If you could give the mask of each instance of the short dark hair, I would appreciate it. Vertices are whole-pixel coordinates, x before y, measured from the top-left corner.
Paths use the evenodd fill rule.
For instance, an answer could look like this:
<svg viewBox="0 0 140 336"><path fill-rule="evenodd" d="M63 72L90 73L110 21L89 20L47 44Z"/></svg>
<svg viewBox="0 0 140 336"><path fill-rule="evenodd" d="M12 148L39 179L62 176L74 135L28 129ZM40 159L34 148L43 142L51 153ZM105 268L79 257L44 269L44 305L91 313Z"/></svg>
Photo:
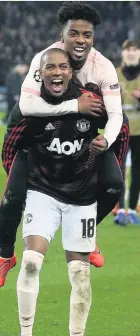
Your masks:
<svg viewBox="0 0 140 336"><path fill-rule="evenodd" d="M139 41L127 39L127 40L124 41L122 45L122 49L125 50L123 49L127 49L131 47L135 47L139 49L140 47L140 42Z"/></svg>
<svg viewBox="0 0 140 336"><path fill-rule="evenodd" d="M97 11L94 7L88 4L82 3L78 1L69 2L68 0L68 2L64 2L64 3L59 9L57 13L57 21L59 25L60 25L62 29L68 21L69 20L82 20L87 21L93 24L93 26L100 24L101 20L100 14Z"/></svg>
<svg viewBox="0 0 140 336"><path fill-rule="evenodd" d="M45 58L48 54L53 52L56 53L58 52L61 53L67 57L69 65L70 65L70 61L68 53L62 49L58 48L51 48L47 50L42 54L40 62L40 68L41 70L43 66L45 61Z"/></svg>

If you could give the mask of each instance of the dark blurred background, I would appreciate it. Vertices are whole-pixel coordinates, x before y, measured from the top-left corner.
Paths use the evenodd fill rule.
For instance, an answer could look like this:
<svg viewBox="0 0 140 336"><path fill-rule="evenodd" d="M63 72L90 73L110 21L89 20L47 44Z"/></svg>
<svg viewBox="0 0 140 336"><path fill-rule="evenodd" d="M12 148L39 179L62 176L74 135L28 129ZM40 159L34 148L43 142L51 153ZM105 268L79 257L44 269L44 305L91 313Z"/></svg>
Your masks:
<svg viewBox="0 0 140 336"><path fill-rule="evenodd" d="M59 39L59 30L56 21L56 13L62 2L58 1L49 2L45 1L38 2L32 1L20 1L12 2L0 2L0 87L0 94L3 94L9 80L10 71L15 72L19 69L19 66L25 65L29 66L32 59L35 54L45 48ZM140 15L140 2L132 1L91 1L90 4L94 6L100 13L102 17L102 24L96 28L94 45L96 49L100 51L113 62L115 66L119 65L120 59L120 49L123 41L128 38L135 39L140 37L139 21ZM21 78L23 80L26 74L26 70ZM27 70L26 66L24 68Z"/></svg>

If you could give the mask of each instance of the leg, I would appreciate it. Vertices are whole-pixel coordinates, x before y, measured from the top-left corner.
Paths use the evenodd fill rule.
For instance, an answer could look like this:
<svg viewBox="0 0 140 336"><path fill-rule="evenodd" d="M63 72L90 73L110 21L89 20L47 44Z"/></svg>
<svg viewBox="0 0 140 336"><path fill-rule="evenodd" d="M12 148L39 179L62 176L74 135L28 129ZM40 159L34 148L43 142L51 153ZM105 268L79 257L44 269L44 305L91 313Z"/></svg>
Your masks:
<svg viewBox="0 0 140 336"><path fill-rule="evenodd" d="M89 206L79 206L65 205L62 211L62 234L63 246L66 252L66 257L68 265L68 271L71 288L70 305L69 328L70 332L70 336L84 336L86 325L91 304L92 292L91 294L90 274L90 270L89 253L95 250L96 230L97 203Z"/></svg>
<svg viewBox="0 0 140 336"><path fill-rule="evenodd" d="M132 162L131 171L131 180L130 193L129 208L133 210L137 209L136 208L139 196L140 188L140 136L138 137L133 137L135 136L131 137L131 143L130 141L131 147L131 158Z"/></svg>
<svg viewBox="0 0 140 336"><path fill-rule="evenodd" d="M12 166L10 171L6 189L0 206L0 271L1 269L0 276L0 287L4 286L7 274L9 270L15 266L16 262L16 256L14 253L14 246L16 238L16 232L21 220L22 216L23 203L25 202L25 197L27 190L27 154L21 151L16 155Z"/></svg>
<svg viewBox="0 0 140 336"><path fill-rule="evenodd" d="M126 163L125 174L125 202L128 203L129 193L129 179L131 167L131 151L129 151L127 157Z"/></svg>
<svg viewBox="0 0 140 336"><path fill-rule="evenodd" d="M68 271L70 283L72 288L71 292L70 303L70 313L69 322L70 336L74 336L75 335L80 336L84 336L84 333L89 312L91 304L92 295L91 291L90 276L90 271L89 254L85 254L73 252L66 251L66 258L68 265Z"/></svg>
<svg viewBox="0 0 140 336"><path fill-rule="evenodd" d="M131 159L132 163L131 168L131 180L130 193L129 204L128 217L128 221L135 224L140 224L140 220L137 215L136 212L136 207L138 202L140 187L140 136L131 136L130 142L131 150Z"/></svg>
<svg viewBox="0 0 140 336"><path fill-rule="evenodd" d="M97 206L97 225L110 213L116 204L119 200L119 199L123 186L122 172L121 171L118 163L116 157L112 151L107 151L109 152L104 153L104 155L101 162L102 164L100 169L99 182L97 200L98 205Z"/></svg>
<svg viewBox="0 0 140 336"><path fill-rule="evenodd" d="M28 191L27 194L26 206L23 223L24 250L20 273L19 274L17 282L18 310L19 314L19 318L21 329L21 336L32 336L32 332L36 308L36 304L39 291L39 276L44 256L48 248L50 242L58 228L61 220L61 213L56 205L56 201L52 198L46 195L33 191Z"/></svg>
<svg viewBox="0 0 140 336"><path fill-rule="evenodd" d="M123 176L124 184L123 189L120 196L119 203L119 210L118 208L117 213L114 220L115 223L123 226L127 225L127 219L125 207L125 176L126 168L127 152L126 155L125 155L120 168L121 168L121 171Z"/></svg>
<svg viewBox="0 0 140 336"><path fill-rule="evenodd" d="M112 148L118 160L123 176L124 179L125 177L125 172L126 158L128 150L129 140L130 135L129 126L129 122L127 117L124 113L123 116L123 123L119 134L115 142L113 143ZM127 224L125 209L125 185L124 183L124 187L120 196L119 203L118 203L114 212L115 216L117 213L117 216L115 218L115 223L123 225ZM120 211L118 211L119 209L117 208L120 208Z"/></svg>
<svg viewBox="0 0 140 336"><path fill-rule="evenodd" d="M39 276L44 256L48 248L49 242L44 237L38 236L29 236L24 239L24 245L25 251L24 249L21 267L17 282L18 309L19 313L19 318L21 329L21 336L32 336L32 332L35 314L36 308L36 304L39 291Z"/></svg>
<svg viewBox="0 0 140 336"><path fill-rule="evenodd" d="M123 210L124 210L125 206L124 202L125 204L125 182L124 185L120 198L119 203L119 208ZM124 182L125 180L125 173L126 167L127 153L126 154L121 165L121 170L123 177Z"/></svg>
<svg viewBox="0 0 140 336"><path fill-rule="evenodd" d="M136 209L137 212L140 213L140 192L139 194L138 203Z"/></svg>
<svg viewBox="0 0 140 336"><path fill-rule="evenodd" d="M13 164L11 168L7 182L7 186L0 206L0 256L4 258L8 258L13 256L14 250L14 245L16 238L16 232L21 220L22 214L23 205L25 201L25 198L27 190L27 154L20 150L15 157Z"/></svg>

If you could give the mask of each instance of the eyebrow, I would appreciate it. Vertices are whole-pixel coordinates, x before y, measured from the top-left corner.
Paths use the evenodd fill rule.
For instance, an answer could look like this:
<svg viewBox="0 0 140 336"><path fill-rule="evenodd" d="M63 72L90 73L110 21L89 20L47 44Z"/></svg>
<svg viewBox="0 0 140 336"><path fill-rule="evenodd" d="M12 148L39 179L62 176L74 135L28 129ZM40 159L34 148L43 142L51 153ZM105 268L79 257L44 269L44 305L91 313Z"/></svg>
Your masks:
<svg viewBox="0 0 140 336"><path fill-rule="evenodd" d="M72 28L68 31L72 31L78 33L79 33L79 31L75 29ZM94 32L92 31L85 31L82 33L86 34L84 33L92 34Z"/></svg>
<svg viewBox="0 0 140 336"><path fill-rule="evenodd" d="M46 64L43 65L47 66L55 66L57 64L54 63L50 63ZM59 63L58 65L69 65L69 63L67 62L61 62L63 63Z"/></svg>

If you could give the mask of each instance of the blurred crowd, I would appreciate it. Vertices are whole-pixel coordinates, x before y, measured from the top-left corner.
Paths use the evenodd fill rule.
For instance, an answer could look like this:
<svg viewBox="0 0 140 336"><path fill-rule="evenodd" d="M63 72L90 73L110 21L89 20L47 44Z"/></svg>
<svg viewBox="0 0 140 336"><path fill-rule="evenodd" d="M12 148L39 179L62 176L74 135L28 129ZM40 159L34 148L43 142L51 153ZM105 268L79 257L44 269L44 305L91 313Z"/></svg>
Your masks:
<svg viewBox="0 0 140 336"><path fill-rule="evenodd" d="M34 55L38 52L59 39L59 30L56 21L56 13L62 2L57 1L49 2L22 1L12 2L0 2L0 85L5 84L5 79L10 68L21 63L29 65ZM96 28L95 47L111 60L113 61L114 65L118 65L120 60L120 48L123 41L127 38L137 38L139 33L139 20L140 10L139 2L133 1L125 1L121 2L113 1L106 2L102 1L97 1L93 2L90 2L100 13L102 17L102 24Z"/></svg>

